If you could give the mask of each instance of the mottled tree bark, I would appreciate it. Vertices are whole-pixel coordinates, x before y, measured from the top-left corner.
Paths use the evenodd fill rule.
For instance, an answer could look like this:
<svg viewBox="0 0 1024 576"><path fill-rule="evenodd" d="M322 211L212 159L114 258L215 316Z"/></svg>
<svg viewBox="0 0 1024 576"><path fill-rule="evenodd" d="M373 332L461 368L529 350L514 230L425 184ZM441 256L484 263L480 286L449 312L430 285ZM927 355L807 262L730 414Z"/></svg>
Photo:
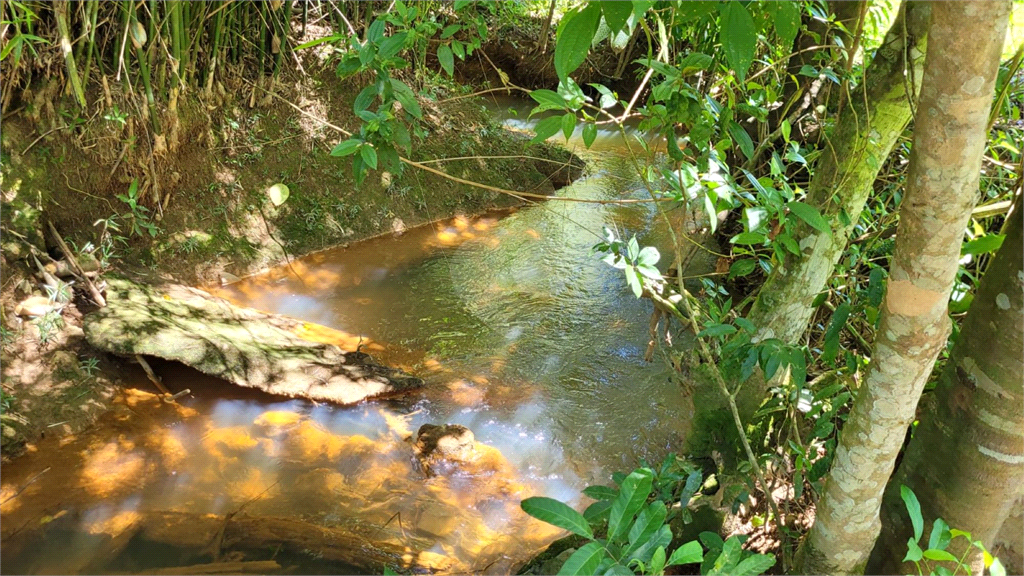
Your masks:
<svg viewBox="0 0 1024 576"><path fill-rule="evenodd" d="M1022 267L1024 217L1018 203L1009 223L1005 242L986 272L933 396L898 469L886 490L881 517L883 529L872 556L869 571L875 573L913 573L914 566L900 566L913 531L899 492L901 483L913 489L920 501L926 527L940 517L952 527L967 531L991 549L1006 518L1024 490L1024 358L1024 273ZM959 558L967 550L960 538L949 550Z"/></svg>
<svg viewBox="0 0 1024 576"><path fill-rule="evenodd" d="M777 338L795 344L806 329L813 311L812 301L824 287L844 251L854 225L858 220L880 169L912 117L910 99L916 99L921 83L928 25L931 9L930 3L911 1L903 3L895 21L866 71L864 81L857 88L838 120L837 127L816 164L813 178L809 186L807 202L818 208L829 222L832 234L824 234L804 224L798 228L797 238L802 252L801 256L790 255L771 273L761 289L748 317L757 327L759 339ZM767 383L756 375L740 390L740 405L756 407L765 394Z"/></svg>
<svg viewBox="0 0 1024 576"><path fill-rule="evenodd" d="M964 231L977 197L981 159L986 143L986 126L1010 5L1009 0L968 2L934 2L929 35L930 50L925 65L905 196L900 211L900 219L888 285L869 369L840 438L829 477L817 506L816 519L798 554L797 572L819 574L862 573L880 528L879 511L883 493L925 384L951 329L946 307L957 270Z"/></svg>

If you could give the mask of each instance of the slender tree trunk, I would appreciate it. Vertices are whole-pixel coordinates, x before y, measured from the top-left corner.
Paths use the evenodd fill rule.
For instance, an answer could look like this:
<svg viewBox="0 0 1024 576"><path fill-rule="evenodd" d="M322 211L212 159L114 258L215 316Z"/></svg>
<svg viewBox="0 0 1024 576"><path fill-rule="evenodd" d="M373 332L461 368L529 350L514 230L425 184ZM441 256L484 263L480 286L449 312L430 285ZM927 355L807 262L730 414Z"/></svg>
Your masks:
<svg viewBox="0 0 1024 576"><path fill-rule="evenodd" d="M945 345L950 328L947 307L960 256L964 230L977 199L981 159L986 142L986 124L1011 2L935 2L929 32L930 53L926 59L908 178L880 326L875 339L872 362L841 436L829 477L816 509L816 520L798 554L798 572L818 574L862 573L880 528L879 511L883 492L937 355Z"/></svg>
<svg viewBox="0 0 1024 576"><path fill-rule="evenodd" d="M916 98L920 88L931 8L930 3L911 1L903 3L897 17L867 70L851 101L839 117L837 127L816 165L814 176L809 186L807 202L818 208L829 222L833 234L825 234L805 225L798 229L798 241L803 252L801 256L790 255L769 275L747 317L758 327L758 339L777 338L791 344L796 343L805 330L814 310L811 305L815 297L824 287L845 249L853 226L858 220L880 169L913 115L910 100ZM750 415L763 398L768 384L756 373L741 390L740 401L746 415Z"/></svg>
<svg viewBox="0 0 1024 576"><path fill-rule="evenodd" d="M1010 221L1005 241L984 277L927 410L916 429L899 468L887 487L882 510L882 530L868 570L875 573L913 572L914 566L900 566L906 551L906 540L914 534L899 492L903 483L912 489L920 501L926 527L939 517L955 529L966 530L990 549L1014 502L1024 493L1024 362L1024 273L1022 267L1024 217L1018 202ZM960 558L967 547L949 550Z"/></svg>
<svg viewBox="0 0 1024 576"><path fill-rule="evenodd" d="M548 44L548 36L553 17L554 12L556 5L556 0L551 0L547 17L541 31L538 40L538 44L536 48L542 54L546 53Z"/></svg>

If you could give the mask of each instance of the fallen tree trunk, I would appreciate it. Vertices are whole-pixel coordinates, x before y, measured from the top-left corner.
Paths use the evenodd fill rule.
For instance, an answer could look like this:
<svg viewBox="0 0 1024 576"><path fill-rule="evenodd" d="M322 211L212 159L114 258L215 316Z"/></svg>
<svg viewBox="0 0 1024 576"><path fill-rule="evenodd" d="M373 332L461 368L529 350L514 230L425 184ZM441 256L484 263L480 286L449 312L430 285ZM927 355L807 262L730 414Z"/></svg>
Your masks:
<svg viewBox="0 0 1024 576"><path fill-rule="evenodd" d="M311 333L310 324L288 317L237 306L200 290L177 285L149 286L118 278L110 278L107 289L107 306L87 315L83 321L87 341L98 349L125 356L146 355L180 362L200 371L244 387L256 388L272 394L345 404L357 403L365 399L401 393L422 385L422 380L377 364L365 353L342 351L338 346L302 336Z"/></svg>

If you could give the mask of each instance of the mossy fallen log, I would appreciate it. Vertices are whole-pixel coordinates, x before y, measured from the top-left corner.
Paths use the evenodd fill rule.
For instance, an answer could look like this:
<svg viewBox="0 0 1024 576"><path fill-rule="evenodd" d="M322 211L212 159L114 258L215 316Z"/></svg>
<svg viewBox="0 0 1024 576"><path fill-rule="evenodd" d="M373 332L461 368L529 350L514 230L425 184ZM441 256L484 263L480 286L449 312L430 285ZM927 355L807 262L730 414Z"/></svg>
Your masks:
<svg viewBox="0 0 1024 576"><path fill-rule="evenodd" d="M310 324L288 317L234 305L198 289L177 285L148 286L120 278L109 278L106 293L108 305L84 317L84 334L92 347L123 356L152 356L183 363L204 373L224 379L240 386L259 389L272 394L345 404L351 404L370 398L398 394L422 385L422 380L377 364L366 353L346 352L334 345L302 336L311 332Z"/></svg>

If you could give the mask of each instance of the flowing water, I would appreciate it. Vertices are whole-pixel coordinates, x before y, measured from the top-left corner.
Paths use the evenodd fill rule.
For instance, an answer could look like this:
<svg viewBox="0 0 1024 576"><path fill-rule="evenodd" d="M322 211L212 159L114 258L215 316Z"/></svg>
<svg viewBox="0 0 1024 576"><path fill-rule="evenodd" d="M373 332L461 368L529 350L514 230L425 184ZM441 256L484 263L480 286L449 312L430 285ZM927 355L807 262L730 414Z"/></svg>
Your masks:
<svg viewBox="0 0 1024 576"><path fill-rule="evenodd" d="M589 483L606 483L610 474L662 456L681 442L691 412L663 362L644 362L650 304L632 296L620 271L601 263L592 250L606 224L649 245L667 246L649 204L620 205L553 201L514 210L446 221L304 257L292 264L223 288L217 293L238 303L325 325L348 335L339 344L368 351L382 363L399 366L426 379L426 387L410 396L342 408L277 398L235 388L173 364L155 364L171 391L192 390L174 407L131 392L111 423L89 436L46 445L3 469L3 520L26 523L18 531L35 531L31 542L5 548L4 569L19 572L131 571L206 561L229 543L226 534L202 557L172 544L186 536L158 537L149 511L297 519L410 549L403 562L452 570L506 573L558 535L518 511L520 498L542 494L583 506L579 491ZM477 440L501 452L481 475L426 478L414 461L408 437L424 423L460 423L473 431ZM589 161L588 175L557 195L585 199L646 198L617 135L603 131L589 152L575 136L567 145ZM302 571L343 571L344 560L311 547L298 554L275 556L283 565L298 564ZM525 128L523 113L507 122Z"/></svg>

